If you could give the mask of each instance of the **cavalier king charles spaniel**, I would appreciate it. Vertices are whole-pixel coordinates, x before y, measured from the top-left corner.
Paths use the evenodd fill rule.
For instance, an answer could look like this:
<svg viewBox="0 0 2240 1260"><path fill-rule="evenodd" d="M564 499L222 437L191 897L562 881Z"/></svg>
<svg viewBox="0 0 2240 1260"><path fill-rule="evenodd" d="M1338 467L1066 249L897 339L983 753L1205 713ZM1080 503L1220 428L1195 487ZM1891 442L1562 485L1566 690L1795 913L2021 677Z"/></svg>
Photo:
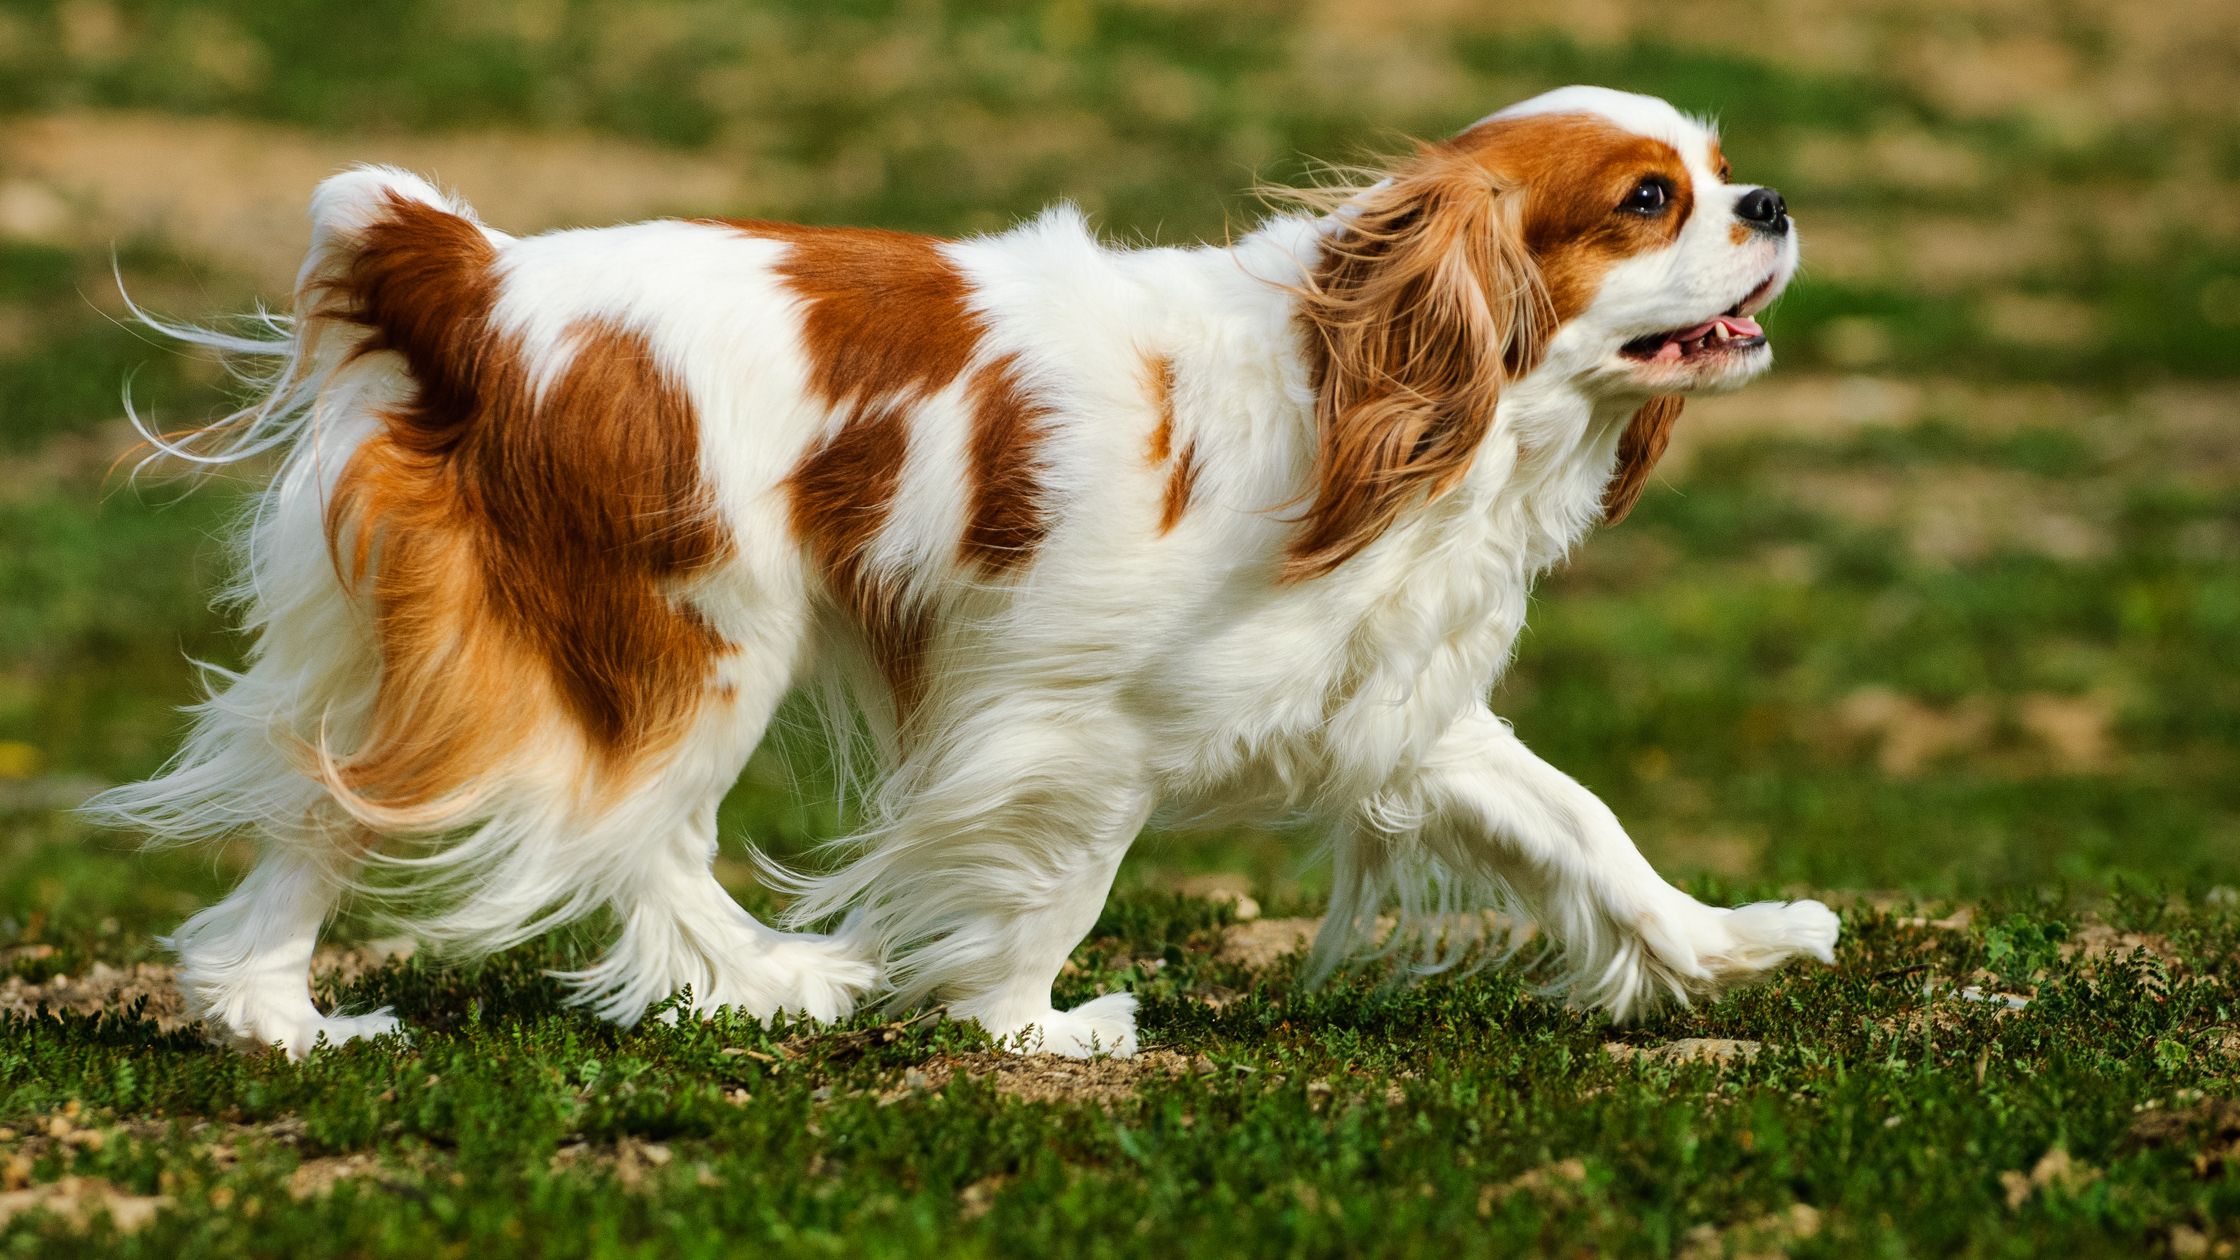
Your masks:
<svg viewBox="0 0 2240 1260"><path fill-rule="evenodd" d="M1486 700L1522 628L1534 579L1638 499L1687 394L1737 388L1771 362L1757 314L1795 273L1799 240L1777 192L1733 180L1713 131L1658 99L1574 86L1515 105L1222 247L1112 248L1064 206L1003 234L962 240L764 221L674 220L515 238L413 174L361 167L321 184L292 310L239 335L159 323L191 344L268 361L252 404L201 431L152 439L163 453L204 464L278 457L242 528L235 603L255 641L245 670L215 670L187 741L158 777L96 798L104 819L174 841L249 833L259 857L238 887L171 937L190 1009L227 1040L294 1054L399 1028L389 1012L322 1013L307 983L316 937L346 892L402 893L416 935L467 956L503 949L582 916L613 924L611 949L567 980L577 1001L626 1024L688 986L691 1007L838 1019L866 1003L943 1004L1018 1050L1127 1055L1140 1044L1127 992L1056 1010L1050 990L1147 820L1307 816L1328 833L1335 891L1307 976L1375 955L1424 969L1456 962L1490 906L1535 925L1548 990L1622 1020L1759 979L1797 954L1830 961L1839 921L1818 901L1711 907L1660 879L1598 797L1532 753ZM876 751L862 825L818 872L764 867L789 900L780 927L757 921L716 882L717 807L791 691L827 701L841 736Z"/></svg>

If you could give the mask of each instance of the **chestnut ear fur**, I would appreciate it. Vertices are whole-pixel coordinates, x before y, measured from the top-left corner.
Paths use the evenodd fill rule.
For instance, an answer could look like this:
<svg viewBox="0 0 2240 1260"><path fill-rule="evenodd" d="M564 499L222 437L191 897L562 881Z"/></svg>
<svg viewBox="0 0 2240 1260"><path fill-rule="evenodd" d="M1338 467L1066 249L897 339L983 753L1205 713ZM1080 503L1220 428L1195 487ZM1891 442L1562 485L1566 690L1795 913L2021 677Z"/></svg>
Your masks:
<svg viewBox="0 0 2240 1260"><path fill-rule="evenodd" d="M1537 364L1553 321L1550 301L1523 239L1519 189L1488 167L1449 146L1429 145L1392 177L1340 203L1343 222L1299 297L1313 363L1319 437L1309 505L1282 572L1287 581L1326 574L1374 540L1402 510L1451 489L1467 470L1492 418L1500 387Z"/></svg>
<svg viewBox="0 0 2240 1260"><path fill-rule="evenodd" d="M1684 405L1684 399L1676 394L1654 397L1635 413L1620 440L1615 471L1605 491L1603 505L1605 524L1617 524L1628 515L1645 488L1650 472L1667 447L1673 427Z"/></svg>

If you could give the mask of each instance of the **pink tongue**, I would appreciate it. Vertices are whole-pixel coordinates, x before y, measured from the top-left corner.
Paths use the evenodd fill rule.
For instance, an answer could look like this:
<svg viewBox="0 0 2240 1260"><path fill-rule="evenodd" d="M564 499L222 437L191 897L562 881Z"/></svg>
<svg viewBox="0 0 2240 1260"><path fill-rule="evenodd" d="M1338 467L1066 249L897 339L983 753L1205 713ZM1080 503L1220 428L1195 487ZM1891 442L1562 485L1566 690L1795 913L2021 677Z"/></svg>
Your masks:
<svg viewBox="0 0 2240 1260"><path fill-rule="evenodd" d="M1735 316L1721 315L1692 328L1670 334L1652 358L1662 360L1677 360L1685 354L1683 347L1708 335L1715 329L1723 326L1733 338L1745 338L1763 336L1763 328L1751 316Z"/></svg>

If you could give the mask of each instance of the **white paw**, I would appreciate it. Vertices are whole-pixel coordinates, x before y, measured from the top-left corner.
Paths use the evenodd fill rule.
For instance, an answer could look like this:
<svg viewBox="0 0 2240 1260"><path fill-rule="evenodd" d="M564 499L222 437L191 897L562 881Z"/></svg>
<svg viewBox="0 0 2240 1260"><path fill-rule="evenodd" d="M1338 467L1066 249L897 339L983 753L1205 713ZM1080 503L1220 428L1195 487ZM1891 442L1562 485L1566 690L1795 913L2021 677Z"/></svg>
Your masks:
<svg viewBox="0 0 2240 1260"><path fill-rule="evenodd" d="M703 1018L727 1007L766 1020L780 1014L830 1023L846 1018L881 981L880 967L846 944L825 935L769 933L765 939L754 939L713 965L715 981L694 987L689 1012ZM633 980L617 983L618 968L609 960L590 973L567 973L602 1016L627 1023L654 1000L644 995L659 991L675 992L675 983L649 984ZM655 1016L660 1022L675 1023L679 1011L668 1007ZM608 996L591 997L605 988Z"/></svg>
<svg viewBox="0 0 2240 1260"><path fill-rule="evenodd" d="M385 1008L352 1016L319 1016L315 1010L295 1017L267 1016L224 1028L226 1039L242 1050L279 1049L292 1061L303 1061L318 1046L336 1047L352 1041L402 1033L402 1023Z"/></svg>
<svg viewBox="0 0 2240 1260"><path fill-rule="evenodd" d="M852 1015L860 999L880 981L879 967L832 938L803 937L787 940L770 948L764 960L771 974L783 977L777 1008L828 1024Z"/></svg>
<svg viewBox="0 0 2240 1260"><path fill-rule="evenodd" d="M1759 902L1719 912L1726 945L1703 950L1700 961L1723 983L1747 982L1802 954L1826 964L1833 962L1833 950L1840 933L1839 916L1816 899L1791 902Z"/></svg>
<svg viewBox="0 0 2240 1260"><path fill-rule="evenodd" d="M992 1027L987 1019L981 1021L1002 1049L1023 1054L1044 1053L1083 1059L1104 1056L1123 1058L1132 1057L1138 1048L1135 1023L1137 1002L1132 993L1120 992L1103 995L1069 1011L1049 1010L1030 1017L999 1021Z"/></svg>
<svg viewBox="0 0 2240 1260"><path fill-rule="evenodd" d="M1792 958L1808 956L1830 964L1841 926L1837 916L1819 901L1763 902L1730 909L1705 906L1690 900L1634 921L1634 933L1619 936L1607 956L1585 958L1569 983L1575 1001L1607 1010L1615 1021L1625 1024L1671 1004L1685 1006L1760 981Z"/></svg>

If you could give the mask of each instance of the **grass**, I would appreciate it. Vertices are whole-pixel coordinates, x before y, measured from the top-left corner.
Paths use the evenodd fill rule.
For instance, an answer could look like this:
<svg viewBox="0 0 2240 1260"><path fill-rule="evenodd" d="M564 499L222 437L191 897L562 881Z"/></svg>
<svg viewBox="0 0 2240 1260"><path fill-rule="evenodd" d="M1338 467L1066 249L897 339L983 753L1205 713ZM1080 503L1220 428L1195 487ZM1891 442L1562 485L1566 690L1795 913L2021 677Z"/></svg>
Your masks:
<svg viewBox="0 0 2240 1260"><path fill-rule="evenodd" d="M18 1255L1289 1254L1952 1255L2229 1254L2240 1196L2240 1046L2229 985L2240 946L2240 455L2230 343L2240 304L2240 134L2221 110L2240 78L2210 51L2223 9L2192 5L2179 37L2105 11L1701 0L1687 29L1632 1L1463 11L1439 4L900 3L365 5L29 1L0 8L0 1202L0 1251ZM1608 798L1658 865L1711 899L1822 893L1847 907L1838 965L1622 1031L1540 998L1514 968L1394 988L1373 974L1302 992L1290 958L1243 946L1314 912L1325 879L1291 829L1148 834L1059 997L1135 990L1152 1056L1083 1070L1003 1059L956 1025L783 1027L732 1019L616 1031L562 1007L546 973L597 947L595 928L463 970L389 955L369 914L343 923L322 996L400 1010L416 1038L287 1063L216 1052L174 1021L157 939L238 873L243 849L145 853L67 813L93 787L149 772L170 749L194 684L181 656L231 662L242 649L205 606L239 484L129 486L112 473L121 382L167 423L213 407L223 378L124 329L110 267L157 310L204 318L284 287L298 243L229 231L308 191L271 151L351 157L431 143L468 197L507 195L468 142L529 142L587 186L621 153L639 170L737 173L737 203L683 205L650 175L643 207L978 232L1070 196L1118 240L1216 239L1257 214L1248 185L1460 125L1504 101L1575 78L1635 87L1718 116L1740 171L1780 185L1801 219L1809 270L1768 321L1782 366L1741 397L1697 402L1642 508L1547 581L1497 705L1535 747ZM794 856L846 825L810 738L757 759L723 811L724 831ZM147 161L41 143L46 129L135 139ZM231 156L188 181L162 161L168 144ZM551 193L510 227L578 222L584 211ZM1678 1058L1690 1037L1756 1044L1715 1062ZM1263 919L1186 890L1249 890Z"/></svg>
<svg viewBox="0 0 2240 1260"><path fill-rule="evenodd" d="M1066 1250L1083 1254L1413 1254L1444 1238L1498 1255L1543 1248L1628 1256L1792 1248L1797 1254L2134 1254L2178 1223L2207 1227L2235 1210L2233 1117L2205 1099L2237 1066L2230 993L2215 973L2240 941L2233 910L2121 900L2106 919L2134 934L2078 950L2078 922L2035 904L1985 910L1959 931L1876 909L1854 910L1843 962L1651 1028L1615 1034L1495 973L1395 990L1364 982L1304 994L1285 988L1289 963L1255 970L1222 960L1223 922L1202 903L1140 895L1117 904L1080 954L1060 998L1130 983L1145 997L1146 1027L1175 1050L1050 1081L1054 1066L1005 1076L977 1033L942 1023L868 1036L868 1025L804 1030L723 1019L620 1031L565 1009L541 968L567 956L529 950L466 975L395 962L332 990L339 1001L393 1003L416 1027L413 1046L354 1046L301 1066L222 1055L121 1013L15 1022L0 1056L0 1096L35 1184L73 1174L170 1205L132 1234L17 1221L9 1237L21 1255L428 1254L971 1254ZM1726 1061L1675 1061L1656 1049L1679 1036L1751 1041ZM2025 1009L1956 996L1950 979L1972 975L1992 994L2031 993Z"/></svg>

